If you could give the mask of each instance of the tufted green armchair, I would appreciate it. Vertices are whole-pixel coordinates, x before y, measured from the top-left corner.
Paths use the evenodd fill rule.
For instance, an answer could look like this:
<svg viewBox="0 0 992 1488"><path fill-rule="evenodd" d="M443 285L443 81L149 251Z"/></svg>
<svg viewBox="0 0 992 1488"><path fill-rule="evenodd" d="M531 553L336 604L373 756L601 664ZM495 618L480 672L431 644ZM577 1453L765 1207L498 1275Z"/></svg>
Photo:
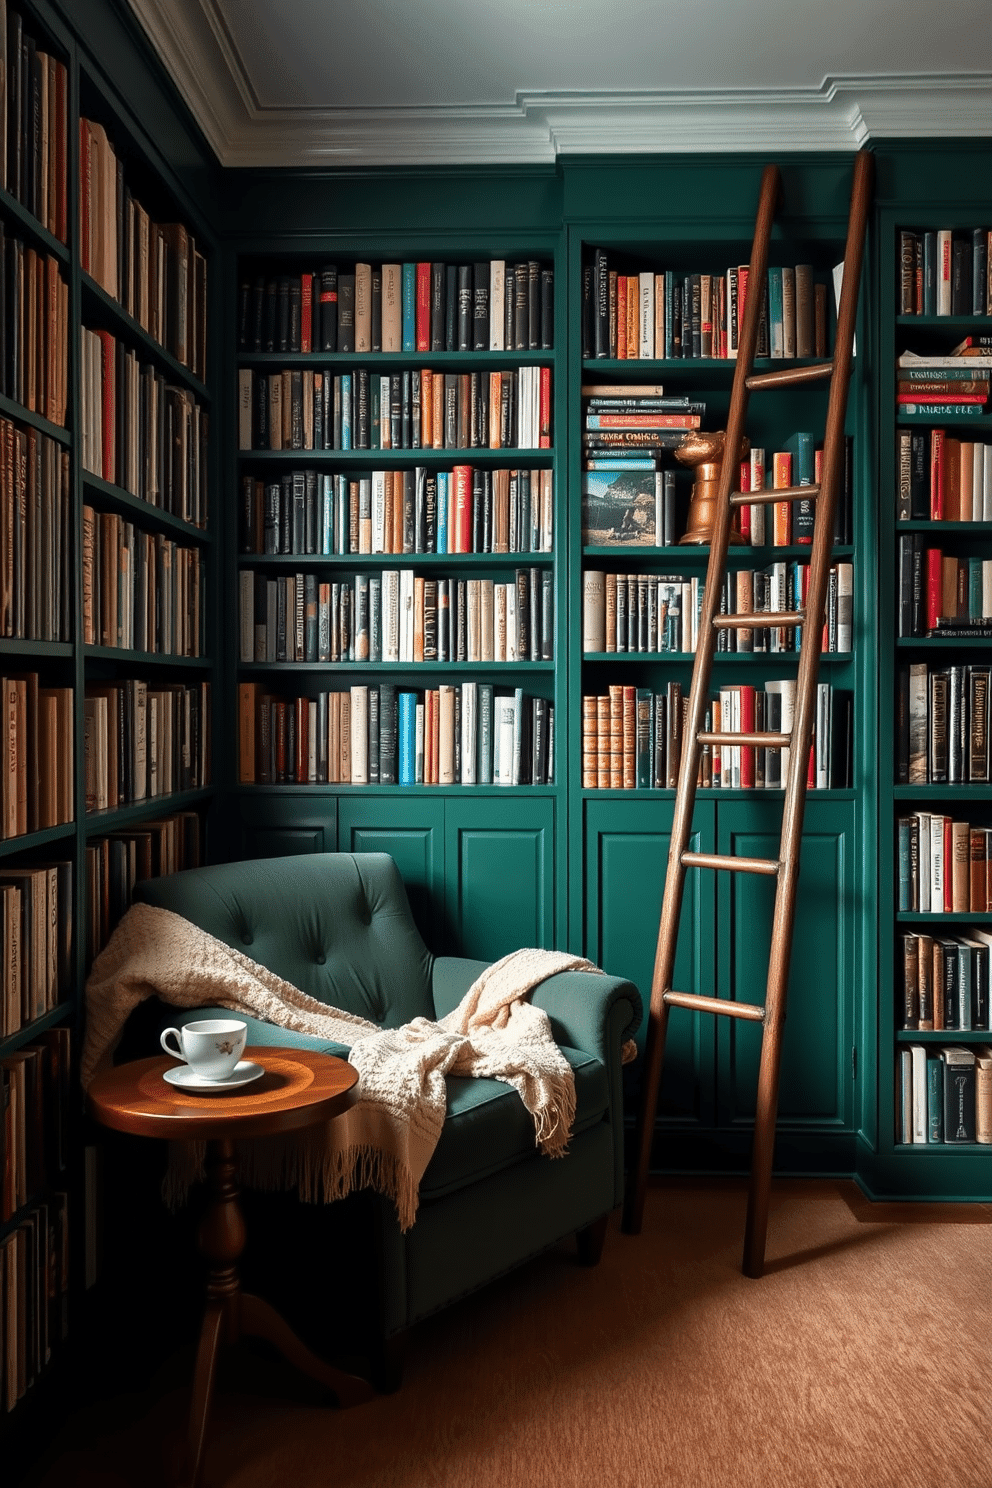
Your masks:
<svg viewBox="0 0 992 1488"><path fill-rule="evenodd" d="M365 1224L371 1210L376 1268L374 1335L387 1346L413 1324L569 1235L578 1234L580 1257L594 1264L601 1250L607 1216L623 1199L623 1135L620 1049L641 1021L641 999L630 981L586 972L564 972L545 980L532 996L550 1015L554 1036L575 1072L577 1107L570 1150L564 1159L551 1160L536 1150L532 1120L512 1087L494 1080L448 1077L448 1112L441 1138L422 1181L417 1219L411 1230L401 1234L391 1203L373 1198L362 1207ZM195 869L139 884L138 898L182 916L324 1003L394 1028L416 1017L439 1018L456 1006L486 963L431 954L416 928L397 867L388 855L341 853L246 861ZM348 1049L249 1018L248 1043L313 1048L347 1057ZM159 1026L213 1014L211 1009L179 1010L158 1005L153 1015ZM349 1200L326 1209L345 1210Z"/></svg>

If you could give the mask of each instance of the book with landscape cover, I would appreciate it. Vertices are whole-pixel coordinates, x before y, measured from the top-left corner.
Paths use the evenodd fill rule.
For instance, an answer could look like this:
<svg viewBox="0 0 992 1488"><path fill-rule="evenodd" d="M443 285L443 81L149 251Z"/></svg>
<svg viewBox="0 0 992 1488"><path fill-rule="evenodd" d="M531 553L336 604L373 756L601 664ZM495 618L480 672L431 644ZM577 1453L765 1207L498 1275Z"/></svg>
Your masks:
<svg viewBox="0 0 992 1488"><path fill-rule="evenodd" d="M587 471L583 473L583 544L597 546L658 545L659 536L656 532L656 488L662 472L653 471Z"/></svg>

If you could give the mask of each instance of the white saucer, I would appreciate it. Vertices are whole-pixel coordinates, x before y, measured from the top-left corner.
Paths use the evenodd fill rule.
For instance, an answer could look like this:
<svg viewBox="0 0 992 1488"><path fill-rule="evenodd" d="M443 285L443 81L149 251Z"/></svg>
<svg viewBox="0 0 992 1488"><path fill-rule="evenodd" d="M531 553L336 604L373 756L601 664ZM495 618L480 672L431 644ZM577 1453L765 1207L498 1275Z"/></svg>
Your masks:
<svg viewBox="0 0 992 1488"><path fill-rule="evenodd" d="M241 1060L228 1077L218 1080L204 1078L186 1064L181 1064L163 1071L163 1077L167 1082L181 1089L203 1093L223 1093L243 1086L255 1080L264 1074L264 1066L247 1060Z"/></svg>

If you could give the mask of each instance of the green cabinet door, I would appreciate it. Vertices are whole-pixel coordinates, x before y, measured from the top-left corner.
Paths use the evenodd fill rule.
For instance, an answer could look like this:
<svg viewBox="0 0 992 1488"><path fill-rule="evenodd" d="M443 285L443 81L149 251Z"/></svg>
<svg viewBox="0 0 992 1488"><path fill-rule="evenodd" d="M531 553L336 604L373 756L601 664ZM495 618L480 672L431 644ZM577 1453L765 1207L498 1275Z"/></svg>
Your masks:
<svg viewBox="0 0 992 1488"><path fill-rule="evenodd" d="M585 804L586 954L608 972L630 978L642 993L646 1016L637 1042L643 1048L671 831L673 800L669 797L655 800L588 800ZM713 1122L713 1021L679 1008L670 1014L658 1116L658 1128L696 1128ZM678 989L712 995L714 970L713 895L708 876L694 869L687 874L673 980ZM713 851L714 809L712 802L697 803L691 846L694 851Z"/></svg>
<svg viewBox="0 0 992 1488"><path fill-rule="evenodd" d="M444 876L444 799L423 796L374 795L370 794L338 798L338 848L345 852L386 852L394 858L405 884L413 915L422 936L431 950L440 953L443 936Z"/></svg>
<svg viewBox="0 0 992 1488"><path fill-rule="evenodd" d="M811 791L806 804L781 1070L778 1129L781 1138L798 1129L808 1137L852 1130L854 1120L852 1093L852 1052L855 1042L854 997L855 948L853 942L854 801L816 797ZM724 928L718 939L717 962L721 993L748 1002L764 1003L775 887L772 879L744 873L718 875L717 921ZM755 1025L736 1019L720 1019L718 1054L719 1123L724 1126L750 1125L754 1113L760 1034ZM775 859L779 850L781 800L739 799L718 806L718 852Z"/></svg>
<svg viewBox="0 0 992 1488"><path fill-rule="evenodd" d="M235 855L247 859L335 851L337 847L337 804L334 796L296 793L291 790L258 792L249 790L238 793L231 808L236 817L232 840L241 846Z"/></svg>
<svg viewBox="0 0 992 1488"><path fill-rule="evenodd" d="M554 800L549 796L481 796L460 798L449 794L445 806L446 948L448 952L491 961L522 947L554 947L555 941L554 864Z"/></svg>

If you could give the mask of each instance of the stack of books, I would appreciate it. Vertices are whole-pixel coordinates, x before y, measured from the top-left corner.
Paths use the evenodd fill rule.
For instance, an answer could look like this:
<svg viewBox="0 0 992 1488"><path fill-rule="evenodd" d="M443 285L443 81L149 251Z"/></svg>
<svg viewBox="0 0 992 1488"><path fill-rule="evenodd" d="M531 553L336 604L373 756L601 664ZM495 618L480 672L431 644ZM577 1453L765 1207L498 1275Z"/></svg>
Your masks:
<svg viewBox="0 0 992 1488"><path fill-rule="evenodd" d="M701 428L706 403L683 396L664 396L662 384L589 384L581 388L585 403L583 438L583 543L594 546L667 545L674 542L674 470L661 470L661 460L666 452L677 449L690 431Z"/></svg>
<svg viewBox="0 0 992 1488"><path fill-rule="evenodd" d="M965 338L945 356L903 352L897 360L896 404L900 416L924 421L949 417L979 417L985 412L989 396L992 365L992 335L973 335Z"/></svg>

